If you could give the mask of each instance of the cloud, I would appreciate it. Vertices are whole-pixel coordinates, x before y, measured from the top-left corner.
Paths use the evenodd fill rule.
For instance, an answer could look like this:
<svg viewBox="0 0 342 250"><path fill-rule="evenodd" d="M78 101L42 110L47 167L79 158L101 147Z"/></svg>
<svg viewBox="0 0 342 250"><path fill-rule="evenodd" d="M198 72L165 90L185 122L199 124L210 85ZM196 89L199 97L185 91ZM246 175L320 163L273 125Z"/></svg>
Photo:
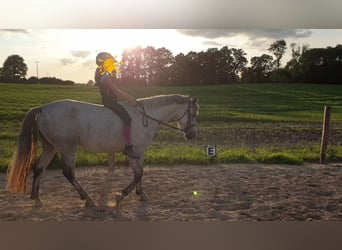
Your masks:
<svg viewBox="0 0 342 250"><path fill-rule="evenodd" d="M78 51L71 51L71 54L75 57L82 58L86 58L93 52L84 50L80 50Z"/></svg>
<svg viewBox="0 0 342 250"><path fill-rule="evenodd" d="M226 37L231 37L236 35L236 33L231 30L221 29L179 29L181 30L177 30L177 32L188 36L199 37L207 38L212 39Z"/></svg>
<svg viewBox="0 0 342 250"><path fill-rule="evenodd" d="M95 64L93 59L89 59L83 63L83 66L88 68L91 69L92 69L97 65Z"/></svg>
<svg viewBox="0 0 342 250"><path fill-rule="evenodd" d="M268 39L264 38L255 38L257 39L252 39L247 42L247 45L250 47L259 48L263 48L268 47L270 43Z"/></svg>
<svg viewBox="0 0 342 250"><path fill-rule="evenodd" d="M31 31L26 29L0 29L0 36L4 38L22 37L26 37L31 35Z"/></svg>
<svg viewBox="0 0 342 250"><path fill-rule="evenodd" d="M296 38L303 38L311 36L312 32L310 30L304 29L268 29L258 29L260 30L255 30L255 32L252 31L246 34L249 38L253 39L260 38L270 38L277 39Z"/></svg>
<svg viewBox="0 0 342 250"><path fill-rule="evenodd" d="M181 29L176 31L180 33L188 36L208 38L211 39L224 38L228 38L233 37L238 35L242 35L246 36L250 39L266 38L271 39L275 39L298 38L302 38L311 36L312 32L307 29Z"/></svg>
<svg viewBox="0 0 342 250"><path fill-rule="evenodd" d="M204 45L213 46L220 46L218 47L222 46L222 43L212 40L208 40L203 42Z"/></svg>
<svg viewBox="0 0 342 250"><path fill-rule="evenodd" d="M83 61L83 66L88 67L89 67L90 63L90 59L88 58L92 53L91 51L83 50L76 50L74 51L70 51L71 55L72 56L60 59L60 61L64 67L65 66L71 64L78 63L82 63ZM94 64L93 60L91 60L92 64Z"/></svg>
<svg viewBox="0 0 342 250"><path fill-rule="evenodd" d="M76 62L76 60L71 58L63 58L60 60L63 66L65 66L69 64L72 64Z"/></svg>
<svg viewBox="0 0 342 250"><path fill-rule="evenodd" d="M0 29L0 32L3 33L14 33L25 34L29 34L30 32L26 29Z"/></svg>
<svg viewBox="0 0 342 250"><path fill-rule="evenodd" d="M220 42L213 40L207 40L202 43L202 44L206 46L220 47L227 46L230 48L234 48L238 46L232 44L228 44L224 42Z"/></svg>
<svg viewBox="0 0 342 250"><path fill-rule="evenodd" d="M312 33L311 30L305 29L182 29L176 31L186 36L199 37L209 40L207 40L202 43L205 45L218 47L222 46L237 47L232 45L227 45L227 42L232 43L225 39L234 38L240 36L245 37L244 41L244 45L241 47L252 49L261 48L265 48L269 46L273 42L276 40L286 39L303 38L311 36Z"/></svg>

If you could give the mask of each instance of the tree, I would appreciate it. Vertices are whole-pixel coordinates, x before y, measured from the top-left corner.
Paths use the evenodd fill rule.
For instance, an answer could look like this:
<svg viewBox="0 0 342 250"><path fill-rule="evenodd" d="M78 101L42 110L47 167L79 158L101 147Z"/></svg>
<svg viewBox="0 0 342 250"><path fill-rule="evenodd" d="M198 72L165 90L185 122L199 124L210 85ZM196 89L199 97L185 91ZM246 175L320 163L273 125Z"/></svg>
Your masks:
<svg viewBox="0 0 342 250"><path fill-rule="evenodd" d="M142 64L142 71L145 72L145 78L147 83L156 84L161 84L169 82L170 76L170 68L174 62L174 58L171 51L163 47L158 49L151 46L147 46L143 51L142 55L143 59Z"/></svg>
<svg viewBox="0 0 342 250"><path fill-rule="evenodd" d="M181 75L182 82L185 84L196 85L203 83L202 73L203 69L203 64L202 66L199 60L199 54L196 52L191 51L185 56L185 60L183 60L184 65L183 66L183 75Z"/></svg>
<svg viewBox="0 0 342 250"><path fill-rule="evenodd" d="M309 50L309 46L308 44L304 44L301 46L300 44L292 43L290 44L291 50L291 57L290 61L288 61L285 67L285 69L289 72L291 79L292 82L302 82L303 74L303 63L302 56L305 52Z"/></svg>
<svg viewBox="0 0 342 250"><path fill-rule="evenodd" d="M273 67L273 57L269 55L265 54L264 54L260 56L256 56L251 58L251 66L243 71L242 74L242 78L243 82L268 82L270 73L272 71Z"/></svg>
<svg viewBox="0 0 342 250"><path fill-rule="evenodd" d="M69 80L65 80L59 79L55 77L42 77L44 78L40 78L40 83L43 84L51 84L68 85L72 85L76 84L74 82Z"/></svg>
<svg viewBox="0 0 342 250"><path fill-rule="evenodd" d="M33 76L32 75L29 79L28 78L26 82L30 84L35 84L39 82L37 77Z"/></svg>
<svg viewBox="0 0 342 250"><path fill-rule="evenodd" d="M123 81L123 82L128 83L135 84L143 82L145 82L146 76L146 72L143 71L142 66L143 54L143 50L140 46L135 48L130 49L126 49L123 51L122 58L121 77Z"/></svg>
<svg viewBox="0 0 342 250"><path fill-rule="evenodd" d="M220 53L218 49L216 48L210 48L205 52L203 51L199 53L193 54L192 59L193 63L198 69L198 70L194 69L194 70L196 74L196 71L199 78L198 82L202 84L219 83L220 68L219 64L220 58Z"/></svg>
<svg viewBox="0 0 342 250"><path fill-rule="evenodd" d="M93 80L89 80L87 83L88 86L92 86L96 84L95 83Z"/></svg>
<svg viewBox="0 0 342 250"><path fill-rule="evenodd" d="M135 84L157 84L166 83L170 81L170 68L174 62L174 58L171 52L167 49L163 47L163 48L156 49L151 46L144 48L138 47L131 49L125 49L122 55L122 63L121 81L128 83Z"/></svg>
<svg viewBox="0 0 342 250"><path fill-rule="evenodd" d="M168 83L171 81L171 73L170 69L173 64L175 61L175 59L171 51L163 47L157 50L158 57L157 58L158 65L159 81L161 83L167 84Z"/></svg>
<svg viewBox="0 0 342 250"><path fill-rule="evenodd" d="M200 83L207 84L224 84L229 83L236 82L236 76L234 66L234 59L232 50L225 46L220 49L214 48L209 48L207 51L198 53L194 57L193 55L193 60L198 68L200 69L196 71L200 78Z"/></svg>
<svg viewBox="0 0 342 250"><path fill-rule="evenodd" d="M170 75L172 83L176 85L184 85L199 84L200 82L200 76L201 68L199 64L197 62L197 56L198 56L196 52L190 52L186 55L185 55L181 53L176 56L175 57L175 61L171 67L170 68Z"/></svg>
<svg viewBox="0 0 342 250"><path fill-rule="evenodd" d="M7 58L4 63L1 72L1 77L3 81L12 82L19 82L25 78L28 69L26 63L25 65L24 60L21 56L17 55L12 55L8 57Z"/></svg>
<svg viewBox="0 0 342 250"><path fill-rule="evenodd" d="M285 52L287 47L286 45L286 41L284 40L277 40L276 42L272 43L268 49L268 50L274 54L275 58L274 62L275 64L276 69L279 69L280 67L281 62L280 62Z"/></svg>
<svg viewBox="0 0 342 250"><path fill-rule="evenodd" d="M234 60L233 60L232 64L234 72L236 76L236 78L240 78L240 77L242 73L246 68L248 61L246 57L245 58L246 54L243 50L244 49L238 49L232 48L232 55Z"/></svg>
<svg viewBox="0 0 342 250"><path fill-rule="evenodd" d="M326 83L341 84L342 74L342 45L336 45L336 47L318 48L311 49L302 54L301 59L301 63L303 78L303 82L312 83Z"/></svg>
<svg viewBox="0 0 342 250"><path fill-rule="evenodd" d="M269 55L265 54L261 55L263 56L257 57L252 57L251 60L251 67L255 72L259 72L264 75L265 75L271 71L272 69L272 63L273 57Z"/></svg>
<svg viewBox="0 0 342 250"><path fill-rule="evenodd" d="M223 46L219 51L216 70L217 74L217 83L223 84L236 82L236 78L234 65L233 64L234 60L233 55L233 51L226 46Z"/></svg>

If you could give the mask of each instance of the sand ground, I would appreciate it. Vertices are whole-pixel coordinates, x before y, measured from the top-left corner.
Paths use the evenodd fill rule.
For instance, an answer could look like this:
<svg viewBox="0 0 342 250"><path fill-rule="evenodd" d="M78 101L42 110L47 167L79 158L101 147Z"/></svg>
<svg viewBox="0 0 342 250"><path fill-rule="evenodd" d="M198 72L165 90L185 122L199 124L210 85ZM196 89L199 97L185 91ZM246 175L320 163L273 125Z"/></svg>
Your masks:
<svg viewBox="0 0 342 250"><path fill-rule="evenodd" d="M85 167L76 169L76 174L80 182L92 197L99 207L91 209L84 207L84 201L80 200L78 193L64 177L61 170L47 170L43 177L41 185L41 196L44 206L36 209L33 201L29 199L29 195L10 194L5 190L6 174L0 174L0 221L140 221L290 221L294 220L301 221L319 220L330 221L342 221L342 164L316 165L304 165L300 166L286 165L230 164L226 165L198 166L187 165L167 166L144 166L143 188L148 197L147 201L140 201L133 192L118 205L113 207L104 206L109 201L114 201L114 193L124 188L132 180L133 175L129 167L116 167L114 171L104 166Z"/></svg>

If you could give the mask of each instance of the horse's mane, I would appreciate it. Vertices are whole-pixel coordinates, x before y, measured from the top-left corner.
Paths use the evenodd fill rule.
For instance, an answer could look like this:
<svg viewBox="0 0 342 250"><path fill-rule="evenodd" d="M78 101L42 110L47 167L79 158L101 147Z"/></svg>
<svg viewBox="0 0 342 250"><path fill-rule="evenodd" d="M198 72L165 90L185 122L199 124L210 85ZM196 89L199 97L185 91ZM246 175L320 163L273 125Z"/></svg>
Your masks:
<svg viewBox="0 0 342 250"><path fill-rule="evenodd" d="M188 103L189 99L189 96L185 95L174 94L170 95L161 95L143 98L138 99L139 102L143 102L144 106L148 107L152 107L166 105L173 103L182 104Z"/></svg>

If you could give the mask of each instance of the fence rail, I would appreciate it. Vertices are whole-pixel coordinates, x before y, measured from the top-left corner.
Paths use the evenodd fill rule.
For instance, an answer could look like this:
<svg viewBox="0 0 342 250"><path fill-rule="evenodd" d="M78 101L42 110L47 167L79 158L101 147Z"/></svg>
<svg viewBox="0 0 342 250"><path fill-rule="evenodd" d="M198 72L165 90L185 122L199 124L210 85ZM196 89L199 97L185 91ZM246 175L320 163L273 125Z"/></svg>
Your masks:
<svg viewBox="0 0 342 250"><path fill-rule="evenodd" d="M218 126L205 126L198 125L198 135L196 139L190 142L191 146L204 148L209 145L214 145L219 148L238 147L258 148L259 147L290 148L295 148L315 146L315 148L320 147L320 162L324 163L329 145L332 146L342 146L342 122L334 120L334 114L342 112L342 107L331 107L327 106L323 109L312 108L282 109L277 109L282 111L287 110L295 111L316 110L322 112L322 119L308 122L302 122L298 121L290 122L262 122L258 123L248 122L234 123L224 126L221 121ZM163 142L174 143L179 143L182 135L176 134L167 128L163 128L161 136L157 133L156 142L152 145L156 148L163 148ZM264 111L276 111L276 109L261 109Z"/></svg>

